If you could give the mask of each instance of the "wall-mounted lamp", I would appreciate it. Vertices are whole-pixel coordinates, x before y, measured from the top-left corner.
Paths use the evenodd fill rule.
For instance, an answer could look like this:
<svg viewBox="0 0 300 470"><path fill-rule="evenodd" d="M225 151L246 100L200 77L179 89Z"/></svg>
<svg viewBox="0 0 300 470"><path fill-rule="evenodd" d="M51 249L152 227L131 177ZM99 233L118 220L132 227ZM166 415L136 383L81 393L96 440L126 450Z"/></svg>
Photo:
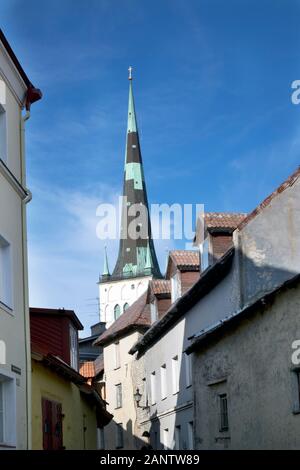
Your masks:
<svg viewBox="0 0 300 470"><path fill-rule="evenodd" d="M136 391L133 396L134 396L134 399L136 403L137 407L142 409L145 410L151 408L148 406L140 406L140 401L141 403L142 396L139 390L139 388L137 388Z"/></svg>

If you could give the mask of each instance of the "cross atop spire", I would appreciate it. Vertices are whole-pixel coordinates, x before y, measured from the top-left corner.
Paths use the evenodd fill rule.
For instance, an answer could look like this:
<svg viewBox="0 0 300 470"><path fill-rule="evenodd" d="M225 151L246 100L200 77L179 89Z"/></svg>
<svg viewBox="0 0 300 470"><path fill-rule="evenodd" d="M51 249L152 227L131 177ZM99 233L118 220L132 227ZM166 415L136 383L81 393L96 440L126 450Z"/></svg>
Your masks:
<svg viewBox="0 0 300 470"><path fill-rule="evenodd" d="M128 70L129 74L128 79L131 80L132 80L132 70L133 70L132 66L129 66Z"/></svg>

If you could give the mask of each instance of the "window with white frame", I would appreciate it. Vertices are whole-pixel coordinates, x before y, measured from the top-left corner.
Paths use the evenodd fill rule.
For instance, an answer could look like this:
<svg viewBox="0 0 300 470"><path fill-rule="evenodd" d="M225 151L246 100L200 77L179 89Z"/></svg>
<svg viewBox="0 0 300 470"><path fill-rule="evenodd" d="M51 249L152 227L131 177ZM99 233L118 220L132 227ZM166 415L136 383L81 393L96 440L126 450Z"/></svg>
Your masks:
<svg viewBox="0 0 300 470"><path fill-rule="evenodd" d="M4 237L0 235L0 300L3 304L11 309L13 308L12 277L12 249L10 244Z"/></svg>
<svg viewBox="0 0 300 470"><path fill-rule="evenodd" d="M160 369L161 387L161 398L162 400L166 398L167 396L167 373L166 364L163 364Z"/></svg>
<svg viewBox="0 0 300 470"><path fill-rule="evenodd" d="M176 301L180 296L181 294L180 275L178 271L176 271L176 273L172 276L171 277L171 299L172 303Z"/></svg>
<svg viewBox="0 0 300 470"><path fill-rule="evenodd" d="M200 247L201 259L201 271L203 271L208 268L209 264L209 239L207 236Z"/></svg>
<svg viewBox="0 0 300 470"><path fill-rule="evenodd" d="M115 385L115 389L116 403L116 408L121 408L122 406L122 383Z"/></svg>
<svg viewBox="0 0 300 470"><path fill-rule="evenodd" d="M7 165L7 120L5 107L4 103L2 103L3 100L0 96L0 157ZM1 83L3 83L1 79L0 81L0 88L2 88ZM0 94L2 94L1 91L0 89Z"/></svg>
<svg viewBox="0 0 300 470"><path fill-rule="evenodd" d="M117 369L120 367L120 344L121 343L117 342L115 343L114 344L114 368Z"/></svg>
<svg viewBox="0 0 300 470"><path fill-rule="evenodd" d="M16 446L16 394L15 379L0 372L0 448L2 444L9 446Z"/></svg>
<svg viewBox="0 0 300 470"><path fill-rule="evenodd" d="M181 427L180 425L176 425L175 428L175 450L181 450Z"/></svg>
<svg viewBox="0 0 300 470"><path fill-rule="evenodd" d="M179 364L178 355L176 355L176 356L172 358L172 384L173 394L175 394L179 392Z"/></svg>
<svg viewBox="0 0 300 470"><path fill-rule="evenodd" d="M155 372L152 372L150 378L150 385L151 401L151 405L154 405L156 402L156 376Z"/></svg>
<svg viewBox="0 0 300 470"><path fill-rule="evenodd" d="M192 421L188 423L188 450L193 450L194 446L194 428L193 421Z"/></svg>
<svg viewBox="0 0 300 470"><path fill-rule="evenodd" d="M158 318L157 305L156 299L154 299L150 304L151 321L151 325L152 324L157 321Z"/></svg>
<svg viewBox="0 0 300 470"><path fill-rule="evenodd" d="M186 383L186 387L190 387L192 384L192 377L191 360L191 356L185 353L184 355L185 357L185 367Z"/></svg>
<svg viewBox="0 0 300 470"><path fill-rule="evenodd" d="M118 449L123 448L124 444L123 433L123 427L122 423L116 423L116 449Z"/></svg>
<svg viewBox="0 0 300 470"><path fill-rule="evenodd" d="M70 325L70 366L76 370L78 370L78 333L76 329L73 325Z"/></svg>

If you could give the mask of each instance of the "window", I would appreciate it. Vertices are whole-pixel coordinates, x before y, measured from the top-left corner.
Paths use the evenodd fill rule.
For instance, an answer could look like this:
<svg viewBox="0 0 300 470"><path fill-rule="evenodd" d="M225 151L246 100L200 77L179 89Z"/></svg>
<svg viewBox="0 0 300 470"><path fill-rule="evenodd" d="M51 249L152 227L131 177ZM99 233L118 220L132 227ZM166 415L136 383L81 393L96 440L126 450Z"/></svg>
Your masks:
<svg viewBox="0 0 300 470"><path fill-rule="evenodd" d="M177 272L171 277L171 299L172 303L176 301L180 296L181 295L180 282L180 275L177 270Z"/></svg>
<svg viewBox="0 0 300 470"><path fill-rule="evenodd" d="M122 406L122 384L118 384L115 386L116 400L116 408L121 408Z"/></svg>
<svg viewBox="0 0 300 470"><path fill-rule="evenodd" d="M168 447L169 445L169 429L167 428L163 430L163 449L166 450L170 447Z"/></svg>
<svg viewBox="0 0 300 470"><path fill-rule="evenodd" d="M154 450L158 450L158 441L159 443L158 437L158 433L156 430L154 433L154 437L153 448Z"/></svg>
<svg viewBox="0 0 300 470"><path fill-rule="evenodd" d="M12 377L6 375L6 372L3 374L0 373L0 443L7 445L14 446L16 445L16 390L15 386L16 382Z"/></svg>
<svg viewBox="0 0 300 470"><path fill-rule="evenodd" d="M70 325L70 364L73 369L78 370L78 333L76 329L75 329L73 325Z"/></svg>
<svg viewBox="0 0 300 470"><path fill-rule="evenodd" d="M160 367L161 372L161 399L165 399L167 396L167 376L166 372L167 372L166 368L166 364L165 364Z"/></svg>
<svg viewBox="0 0 300 470"><path fill-rule="evenodd" d="M229 428L228 423L228 409L227 394L221 394L220 396L219 394L220 414L220 430L221 432L226 431L228 431Z"/></svg>
<svg viewBox="0 0 300 470"><path fill-rule="evenodd" d="M157 321L158 317L157 312L157 305L155 299L154 301L150 303L151 322L152 325L155 321Z"/></svg>
<svg viewBox="0 0 300 470"><path fill-rule="evenodd" d="M114 320L117 320L120 316L121 312L120 307L117 303L117 305L115 305L114 310Z"/></svg>
<svg viewBox="0 0 300 470"><path fill-rule="evenodd" d="M175 450L181 450L181 427L180 425L176 425L175 428Z"/></svg>
<svg viewBox="0 0 300 470"><path fill-rule="evenodd" d="M172 382L173 394L175 394L179 392L179 365L178 356L175 356L172 360Z"/></svg>
<svg viewBox="0 0 300 470"><path fill-rule="evenodd" d="M115 363L114 365L115 369L116 369L120 367L120 346L119 342L118 342L114 344L114 359Z"/></svg>
<svg viewBox="0 0 300 470"><path fill-rule="evenodd" d="M201 261L201 271L203 271L208 268L209 264L209 241L208 236L203 242L201 246L200 245Z"/></svg>
<svg viewBox="0 0 300 470"><path fill-rule="evenodd" d="M193 450L194 446L194 434L193 425L193 421L192 421L188 423L188 450Z"/></svg>
<svg viewBox="0 0 300 470"><path fill-rule="evenodd" d="M186 387L190 387L192 384L192 378L191 361L191 356L185 353L185 363Z"/></svg>
<svg viewBox="0 0 300 470"><path fill-rule="evenodd" d="M151 405L154 405L156 402L156 376L155 372L152 372L150 378L151 397Z"/></svg>
<svg viewBox="0 0 300 470"><path fill-rule="evenodd" d="M7 162L7 118L5 108L0 102L0 157L6 164ZM1 80L0 83L2 82Z"/></svg>
<svg viewBox="0 0 300 470"><path fill-rule="evenodd" d="M116 449L118 449L123 448L124 444L123 437L123 428L122 423L116 423Z"/></svg>
<svg viewBox="0 0 300 470"><path fill-rule="evenodd" d="M6 306L12 309L12 265L11 246L0 234L0 301Z"/></svg>
<svg viewBox="0 0 300 470"><path fill-rule="evenodd" d="M123 313L128 309L129 305L127 302L126 302L123 307Z"/></svg>

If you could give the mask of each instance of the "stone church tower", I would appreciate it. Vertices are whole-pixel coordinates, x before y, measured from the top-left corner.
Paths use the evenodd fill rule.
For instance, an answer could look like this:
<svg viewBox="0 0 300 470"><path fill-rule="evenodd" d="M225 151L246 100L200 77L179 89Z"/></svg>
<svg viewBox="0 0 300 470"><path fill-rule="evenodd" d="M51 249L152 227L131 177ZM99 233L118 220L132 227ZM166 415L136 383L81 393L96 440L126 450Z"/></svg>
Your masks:
<svg viewBox="0 0 300 470"><path fill-rule="evenodd" d="M100 296L100 320L106 323L107 328L147 289L149 281L153 278L162 278L155 251L151 231L151 227L147 196L138 131L133 95L131 67L129 67L129 95L127 129L126 150L123 190L123 197L119 251L117 261L112 274L110 274L106 252L104 262L104 269L99 282Z"/></svg>

